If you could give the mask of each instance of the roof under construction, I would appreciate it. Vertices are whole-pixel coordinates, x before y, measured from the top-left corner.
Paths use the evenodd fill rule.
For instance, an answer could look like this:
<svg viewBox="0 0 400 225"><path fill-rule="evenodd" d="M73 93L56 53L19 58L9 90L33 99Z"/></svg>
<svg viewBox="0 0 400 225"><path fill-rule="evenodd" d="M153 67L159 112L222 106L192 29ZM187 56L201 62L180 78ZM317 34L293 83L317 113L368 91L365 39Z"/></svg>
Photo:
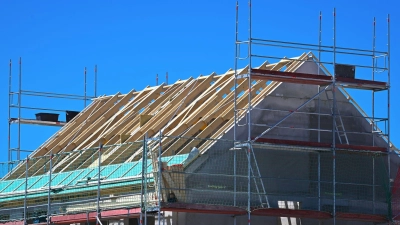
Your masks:
<svg viewBox="0 0 400 225"><path fill-rule="evenodd" d="M260 200L259 206L269 208L280 202L283 193L296 199L303 199L295 193L309 190L312 180L316 179L317 152L322 153L317 165L330 165L332 135L330 86L331 76L323 66L319 67L317 59L312 53L304 53L298 57L282 59L275 63L266 62L252 70L254 74L251 89L247 88L248 67L239 70L235 78L235 71L230 69L224 74L212 74L178 81L173 84L148 87L141 91L132 90L128 93L98 97L29 156L29 162L18 164L0 183L1 202L8 207L18 206L28 191L27 198L37 202L44 201L50 189L53 201L61 203L63 198L74 199L83 203L68 203L66 207L54 209L55 214L83 212L97 208L85 198L95 195L100 180L102 193L120 203L102 202L102 208L130 207L141 202L138 192L145 182L154 183L147 192L153 196L162 188L162 197L166 210L187 210L183 205L175 206L175 202L191 204L198 203L216 205L235 206L230 201L234 198L224 190L233 182L232 177L218 177L222 174L231 174L234 167L237 174L246 175L246 167L234 164L229 160L241 147L234 144L233 140L246 141L248 113L245 109L250 93L253 113L250 118L253 122L251 128L255 158L253 173L257 173L260 177L252 191L264 196L266 200ZM359 180L361 186L370 179L371 173L360 174L359 170L368 169L374 170L369 163L372 154L383 169L387 142L384 136L376 137L373 145L370 136L371 125L365 113L343 87L385 89L386 83L341 78L336 94L339 118L337 130L337 149L344 151L337 154L339 171L348 171L336 176L343 181ZM383 203L385 197L383 188L382 195L375 195L374 212L379 215L386 214L387 204ZM301 201L303 209L317 210L315 202L307 197ZM246 193L237 190L236 206L246 206ZM362 204L348 205L350 210L368 213L369 209L363 209L363 204L371 204L365 199ZM345 185L339 191L350 200L356 192ZM158 161L163 162L162 168L163 172L161 184L156 178ZM377 189L385 185L384 178L376 176L374 181ZM286 186L279 176L293 181L294 189ZM320 176L331 179L330 171L320 168ZM230 214L243 214L239 209L221 209ZM236 156L239 163L248 157L239 152ZM168 193L173 193L177 200L170 202ZM261 215L269 215L270 211L256 211ZM361 156L352 154L359 151L369 153ZM198 174L215 174L207 179ZM239 121L234 135L234 119ZM49 169L53 188L49 189ZM322 91L315 89L318 85L323 86ZM372 220L382 220L383 217L373 217ZM298 181L298 179L308 180L306 184ZM280 119L288 115L292 116L285 120ZM322 122L317 126L317 116ZM133 191L131 198L125 196ZM144 173L153 175L144 178ZM326 193L332 191L326 186ZM154 199L148 201L154 206ZM162 154L157 158L158 150ZM353 165L347 165L350 159ZM145 149L149 154L142 154ZM323 90L326 94L320 95Z"/></svg>
<svg viewBox="0 0 400 225"><path fill-rule="evenodd" d="M63 152L72 152L68 156L59 161L53 168L58 172L68 171L91 166L90 160L84 163L76 161L84 157L88 158L92 156L75 153L73 151L98 147L99 144L110 145L128 143L142 140L145 134L150 137L159 135L160 129L163 136L180 136L198 138L221 138L233 125L233 103L234 71L230 69L224 74L218 75L214 73L207 76L202 76L185 80L180 80L173 84L169 85L162 84L154 87L148 87L141 91L133 90L125 94L118 93L110 96L102 96L93 100L91 104L71 121L63 127L33 153L29 157L39 157L50 153L55 154ZM301 56L289 59L283 59L276 63L270 64L266 62L259 66L257 69L278 71L285 67L287 72L296 71L304 62L295 60L307 58L309 54L305 53ZM262 80L258 80L251 93L255 96L252 101L256 104L261 101L281 84L280 82L269 82ZM118 147L103 153L103 164L128 162L134 160L134 155L126 159L126 155L131 154ZM237 90L242 95L238 100L238 107L243 107L247 104L246 97L248 93L246 89L246 84L244 77L238 85ZM193 146L187 143L187 146L171 145L168 149L164 149L163 154L170 155L173 149L175 154L188 153ZM43 172L42 168L46 164L45 160L37 162L30 170L30 174L39 175ZM24 167L13 172L8 179L24 177ZM240 74L246 74L247 67L241 70Z"/></svg>
<svg viewBox="0 0 400 225"><path fill-rule="evenodd" d="M376 224L400 221L400 157L390 138L390 19L387 15L387 50L377 50L375 17L373 21L372 50L336 46L336 9L333 10L333 45L322 45L322 13L319 14L319 44L312 44L265 39L252 36L252 3L248 4L245 39L239 40L239 14L239 1L236 5L235 67L222 74L212 74L147 88L106 96L97 96L96 78L93 99L86 95L86 67L84 74L84 96L58 94L21 90L21 57L19 63L18 92L12 91L12 65L10 59L9 78L9 96L18 95L17 105L9 104L9 119L8 162L1 164L8 172L0 181L0 223L9 225L46 224L80 224L93 222L113 225L162 224L199 225L244 224L278 224L283 225L312 224ZM37 113L35 119L22 118L21 109L44 110L40 108L24 107L21 103L21 95L55 97L84 100L84 111L66 111L66 121L58 121L58 114ZM25 159L21 161L21 124L60 126L59 130ZM349 93L348 88L371 93L371 115L367 114ZM296 57L269 56L271 48L295 49ZM12 124L18 124L17 140L10 138ZM254 66L256 59L271 60ZM10 115L13 107L18 109L17 117ZM372 79L366 78L365 69L372 73ZM382 105L375 103L382 103L387 110L375 110ZM240 52L243 46L247 49L245 57ZM356 57L368 57L372 60L357 60ZM344 59L352 59L345 64L339 63ZM14 149L11 139L18 144ZM15 152L18 160L12 161ZM331 58L332 62L319 60ZM386 62L378 65L378 59Z"/></svg>

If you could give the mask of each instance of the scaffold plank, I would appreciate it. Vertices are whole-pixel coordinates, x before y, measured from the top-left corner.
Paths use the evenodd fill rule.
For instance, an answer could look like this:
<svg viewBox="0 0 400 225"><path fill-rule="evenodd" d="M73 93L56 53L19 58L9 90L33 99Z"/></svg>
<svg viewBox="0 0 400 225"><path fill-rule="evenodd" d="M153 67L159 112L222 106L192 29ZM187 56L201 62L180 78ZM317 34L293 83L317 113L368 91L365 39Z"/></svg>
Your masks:
<svg viewBox="0 0 400 225"><path fill-rule="evenodd" d="M68 215L62 215L52 216L51 218L51 222L55 224L75 223L84 222L92 222L96 220L97 213L95 212L87 212L89 213L84 213Z"/></svg>
<svg viewBox="0 0 400 225"><path fill-rule="evenodd" d="M30 124L37 125L55 126L57 126L61 127L67 124L66 122L59 121L55 122L51 121L45 121L30 119L25 119L11 118L10 121L12 123Z"/></svg>
<svg viewBox="0 0 400 225"><path fill-rule="evenodd" d="M252 79L268 80L284 82L293 83L303 84L318 85L325 86L331 84L333 81L331 76L319 75L305 73L293 72L278 71L268 70L252 69ZM388 88L387 83L378 81L355 79L340 77L335 77L337 85L340 85L347 88L351 88L373 90L384 90Z"/></svg>
<svg viewBox="0 0 400 225"><path fill-rule="evenodd" d="M378 223L382 223L387 222L389 221L386 216L378 215L365 214L351 213L338 212L336 215L336 218L342 220L348 220L361 221Z"/></svg>
<svg viewBox="0 0 400 225"><path fill-rule="evenodd" d="M97 213L95 212L91 212L87 213L82 213L67 215L62 215L52 216L50 221L54 224L78 223L92 222L96 220L96 217ZM141 209L139 208L128 208L126 209L105 210L100 213L100 218L104 219L119 218L124 218L129 217L127 218L137 217L140 215ZM9 225L21 225L19 224L6 224Z"/></svg>
<svg viewBox="0 0 400 225"><path fill-rule="evenodd" d="M328 85L332 82L332 77L321 75L309 74L305 73L291 72L282 71L268 70L252 69L252 74L251 74L253 79L266 80L277 81L282 82L297 83L308 84L319 85L323 86Z"/></svg>
<svg viewBox="0 0 400 225"><path fill-rule="evenodd" d="M247 211L241 208L229 206L210 205L204 204L199 204L179 203L163 203L161 209L162 211L183 212L200 213L221 214L240 215L244 215L248 212Z"/></svg>
<svg viewBox="0 0 400 225"><path fill-rule="evenodd" d="M257 209L253 211L252 210L252 215L263 216L284 217L302 218L321 219L328 219L332 218L332 214L328 212L319 211L311 210L297 210L293 209L275 208L260 208L262 209Z"/></svg>
<svg viewBox="0 0 400 225"><path fill-rule="evenodd" d="M0 223L3 225L24 225L24 221L8 221L10 222Z"/></svg>
<svg viewBox="0 0 400 225"><path fill-rule="evenodd" d="M258 138L256 142L261 143L267 143L281 145L292 145L310 147L314 147L331 148L333 144L329 143L314 142L308 141L288 140L282 139L260 138ZM340 144L336 144L336 148L338 149L342 149L360 151L364 151L383 152L387 152L387 148L376 146L370 146L354 145Z"/></svg>

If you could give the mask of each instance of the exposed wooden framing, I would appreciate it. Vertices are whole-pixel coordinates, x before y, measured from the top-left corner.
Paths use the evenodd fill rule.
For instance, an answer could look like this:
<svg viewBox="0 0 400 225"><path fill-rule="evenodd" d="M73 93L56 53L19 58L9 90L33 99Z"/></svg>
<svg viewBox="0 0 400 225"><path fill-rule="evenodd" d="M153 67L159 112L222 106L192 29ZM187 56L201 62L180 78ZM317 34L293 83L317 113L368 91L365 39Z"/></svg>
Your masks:
<svg viewBox="0 0 400 225"><path fill-rule="evenodd" d="M103 106L93 113L88 120L84 121L74 133L69 134L66 138L53 148L53 153L64 152L69 152L73 150L77 149L78 145L84 141L90 134L95 129L100 126L106 117L113 115L114 110L118 104L117 101L118 101L117 97L118 93L111 98L103 105ZM53 165L54 172L59 172L63 164L72 157L65 157L54 166ZM85 127L86 123L92 123L85 129L80 129L81 127ZM95 121L89 120L94 117Z"/></svg>
<svg viewBox="0 0 400 225"><path fill-rule="evenodd" d="M218 75L214 73L208 76L201 76L195 79L179 80L175 84L150 87L138 92L133 90L126 94L118 93L112 96L103 96L95 99L93 103L77 117L61 129L57 135L35 152L35 156L43 155L50 151L54 153L97 147L100 141L110 145L125 142L138 141L146 132L150 137L163 128L163 135L178 136L209 137L212 132L221 126L227 127L233 114L232 110L233 104L232 100L233 72L230 68L225 74ZM97 158L97 156L91 156L92 151L87 151L83 154L72 153L59 158L53 167L55 172L66 171L91 166L91 157ZM266 62L256 69L263 70L274 70L279 71L283 66L287 66L287 72L294 71L289 68L302 63L296 59L304 60L309 54L305 53L302 56L290 59L285 58L277 63L270 64ZM128 153L132 154L131 149L127 148L114 147L106 150L103 154L103 161L104 165L111 163L121 162L121 158L126 158ZM29 168L29 173L38 175L43 173L43 168L48 162L44 159L39 159ZM146 124L140 126L139 119L141 114L153 115ZM184 143L180 142L172 145L165 149L165 155L176 148L182 148ZM253 89L265 89L265 81L256 83ZM222 134L222 131L217 131L211 136L216 137ZM167 145L171 144L171 140L164 139L163 144ZM246 74L248 67L240 70L240 74ZM19 172L19 177L24 176L22 166ZM192 145L186 145L185 153ZM244 104L244 100L239 101L239 106ZM247 91L239 100L245 98ZM245 85L241 85L239 89L243 89ZM136 154L140 154L140 148Z"/></svg>
<svg viewBox="0 0 400 225"><path fill-rule="evenodd" d="M103 103L99 101L94 101L84 110L75 117L65 126L59 131L58 131L54 137L50 139L41 146L31 155L34 157L41 156L48 153L49 148L58 141L59 141L67 134L74 131L77 127L78 126L89 117L91 113L103 105L105 102Z"/></svg>
<svg viewBox="0 0 400 225"><path fill-rule="evenodd" d="M213 96L214 92L218 90L223 85L225 81L229 79L228 75L223 77L220 77L213 85L209 87L195 100L190 104L194 104L195 105L190 105L184 109L183 108L182 112L177 114L175 118L173 118L166 128L164 129L163 134L167 135L171 135L167 132L169 132L182 123L185 116L191 109L196 110L193 112L196 112L200 106L201 108L205 102L210 100L209 99Z"/></svg>
<svg viewBox="0 0 400 225"><path fill-rule="evenodd" d="M54 137L49 140L43 145L39 147L36 151L32 153L32 157L39 157L48 154L55 145L66 137L66 136L71 135L79 129L84 121L89 117L90 113L97 110L103 103L99 102L94 102L82 113L78 114L77 118L75 118L58 132ZM25 169L23 164L20 164L8 178L9 179L13 179L20 178L25 176ZM44 166L45 162L39 159L35 162ZM59 149L54 149L55 153ZM28 170L32 173L32 168Z"/></svg>
<svg viewBox="0 0 400 225"><path fill-rule="evenodd" d="M120 139L122 135L123 136L127 136L123 140L125 141L129 136L125 134L121 134L120 131L123 126L126 126L125 122L130 120L136 122L136 115L140 115L134 111L134 107L138 108L142 105L134 105L142 101L143 102L145 96L147 98L147 95L146 95L139 99L139 101L136 97L136 101L133 100L117 113L120 117L118 121L111 126L109 126L109 129L102 134L102 138L106 139L108 144L116 144L116 138ZM150 95L156 97L155 101L146 107L142 113L146 113L150 110L158 106L158 104L162 102L170 96L172 92L178 88L180 84L170 86L166 91L162 85L157 89L153 89L157 94L156 96ZM114 160L116 151L124 152L127 147L122 149L118 146L116 147L107 149L102 157L102 164L106 165ZM89 157L84 163L79 166L79 168L84 168L88 165ZM165 90L165 94L159 95L158 93ZM93 156L97 159L97 155ZM93 164L89 165L93 167ZM109 157L113 155L114 157ZM97 161L94 162L97 164Z"/></svg>
<svg viewBox="0 0 400 225"><path fill-rule="evenodd" d="M204 138L209 137L214 139L218 138L223 135L228 128L233 126L233 102L232 106L222 113L217 119L212 122L213 126L208 129L203 130L196 138ZM262 82L258 81L253 87L251 93L253 95L255 95L258 89L263 88L263 90L256 96L252 100L253 103L259 102L261 100L278 86L279 86L280 82L272 82L265 88L267 82ZM295 61L295 62L285 59L275 64L264 65L259 68L262 69L280 70L283 66L287 66L287 71L294 69L299 67L299 61ZM187 145L183 148L184 152L189 151L193 147L197 146L201 152L205 152L208 148L208 147L214 143L212 140L204 142L200 147L198 141L194 140ZM247 98L248 92L247 92L239 98L237 104L238 108L244 107L247 102ZM217 131L213 131L225 122L225 124ZM239 114L239 118L243 115L244 111ZM302 58L306 56L304 53L301 57ZM214 132L211 136L208 136L213 132ZM231 99L234 96L230 96Z"/></svg>
<svg viewBox="0 0 400 225"><path fill-rule="evenodd" d="M140 132L140 129L147 129L144 127L140 128L139 124L139 120L138 116L135 116L130 123L129 123L119 131L119 135L125 135L129 132L125 131L127 130L132 126ZM185 86L185 84L183 85L173 91L169 96L171 96L171 98L166 98L162 97L160 101L163 103L165 101L171 101L168 99L171 99L181 91ZM160 112L153 116L153 117L147 124L153 123L154 120L159 119L160 116L164 115L162 109ZM109 160L106 162L114 161L114 158L119 158L122 153L123 155L124 151L122 151L118 154L116 154L111 158L106 159ZM137 133L136 136L136 140L141 138L141 136L145 133ZM129 139L133 140L132 136L129 136L129 138L125 141L129 143ZM190 83L192 79L189 79L186 83L186 85ZM108 142L114 143L115 140L111 140ZM164 107L162 108L165 109L164 104L160 107ZM114 139L116 139L115 137L114 135Z"/></svg>
<svg viewBox="0 0 400 225"><path fill-rule="evenodd" d="M229 107L230 108L232 104L232 92L222 99L221 93L221 89L218 95L214 96L204 103L204 107L200 108L193 116L198 116L193 118L192 116L193 120L197 120L194 125L189 128L182 136L187 137L193 137L195 133L197 133L202 127L206 126L205 129L207 129L208 125L212 119L217 119L217 121L221 121L218 115L224 111ZM164 150L164 155L168 155L172 149L174 151L179 149L185 143L181 141L177 141ZM243 81L237 88L238 92L242 91L246 88L247 82ZM190 151L190 147L195 147L191 146L186 148L185 147L185 151L180 150L180 153L186 153ZM179 136L179 131L175 133L171 133L172 136ZM200 118L199 112L204 113L206 115ZM222 92L222 95L226 94L228 92ZM215 128L217 123L213 123ZM226 84L231 84L231 81Z"/></svg>
<svg viewBox="0 0 400 225"><path fill-rule="evenodd" d="M207 76L202 76L185 80L179 80L173 84L147 87L140 91L131 90L128 94L115 93L115 95L98 97L83 111L71 121L65 125L62 129L34 152L31 156L36 157L46 155L51 151L55 153L67 153L77 149L84 149L96 147L102 142L107 145L119 144L138 141L147 133L149 137L157 135L160 129L163 135L172 136L188 136L194 138L220 138L233 124L233 94L232 90L234 77L234 71L230 68L226 73L218 75L214 73ZM97 160L97 155L92 155L94 151L87 151L82 154L75 152L59 156L57 161L52 164L55 172L66 171L93 166L98 162L92 163L92 158ZM300 56L293 58L285 58L276 63L271 64L265 62L254 71L280 71L286 66L285 73L293 73L307 60L317 60L313 53L304 53ZM131 147L126 146L122 147L118 146L105 149L102 158L102 164L105 165L133 160L135 156L140 154L142 149L138 147ZM164 155L188 152L193 147L197 147L204 151L211 145L213 141L206 141L199 146L200 142L193 140L179 142L165 137L162 141ZM251 91L253 105L257 104L280 85L281 81L273 81L268 84L264 79L256 80ZM39 175L44 173L43 167L48 165L48 160L41 158L32 163L29 168L29 175ZM238 108L244 108L249 92L245 90L245 76L239 81L237 91L244 91L242 96L238 97L237 102ZM19 165L7 179L19 178L24 176L24 167ZM140 115L149 115L146 123L140 124ZM240 75L247 74L247 67L239 71ZM322 66L322 71L329 76L329 71ZM240 117L245 116L242 111Z"/></svg>
<svg viewBox="0 0 400 225"><path fill-rule="evenodd" d="M209 76L202 79L203 81L196 87L196 91L193 91L188 94L185 100L192 103L185 105L183 110L177 113L173 119L174 114L179 106L174 102L170 102L159 114L161 118L157 117L151 119L149 122L155 128L151 128L148 130L159 130L160 128L156 126L160 126L164 127L168 122L169 126L165 128L164 133L167 133L173 127L179 127L184 130L190 126L181 120L187 111L191 109L190 104L196 104L203 105L205 101L209 99L209 96L212 96L213 92L209 90L217 91L224 83L228 78L228 76L220 76L217 80L213 85L209 84L214 80L214 73ZM129 161L133 160L135 157L141 153L142 149L138 149L138 151L131 157L127 160ZM121 158L121 155L125 154L125 152L121 152L116 158ZM182 95L178 95L181 101L184 101ZM175 106L172 109L166 108L171 106ZM158 123L153 124L152 121L158 121ZM179 99L174 98L178 101Z"/></svg>
<svg viewBox="0 0 400 225"><path fill-rule="evenodd" d="M102 139L105 139L104 143L108 142L107 141L107 137L101 136L101 131L102 131L101 127L99 127L107 118L108 117L113 115L119 110L122 105L126 104L129 99L130 101L131 95L126 95L120 101L110 108L107 112L114 112L114 114L112 113L103 116L99 122L99 126L96 126L97 130L95 130L93 134L96 136L97 133L98 139L97 137L98 142L102 141ZM86 161L86 158L90 156L92 152L88 151L85 151L80 157L76 157L70 161L69 162L69 163L60 170L60 172L65 171L72 170L76 168L78 163L79 164L80 164L79 160ZM154 89L149 93L139 102L138 102L136 106L134 106L132 110L136 110L136 108L140 108L147 104L155 97L159 95L159 92L161 92L162 86L158 86L160 87ZM86 133L82 136L86 138L90 135L90 133ZM102 125L105 126L105 124Z"/></svg>

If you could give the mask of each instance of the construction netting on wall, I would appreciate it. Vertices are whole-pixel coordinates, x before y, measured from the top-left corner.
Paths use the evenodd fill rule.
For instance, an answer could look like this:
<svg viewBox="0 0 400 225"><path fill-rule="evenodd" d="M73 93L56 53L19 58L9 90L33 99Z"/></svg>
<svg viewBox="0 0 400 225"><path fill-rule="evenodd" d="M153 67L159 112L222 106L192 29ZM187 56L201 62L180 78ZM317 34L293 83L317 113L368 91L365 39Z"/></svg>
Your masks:
<svg viewBox="0 0 400 225"><path fill-rule="evenodd" d="M15 188L24 182L20 180L15 180L15 185L13 186L11 185L14 181L0 181L0 221L8 221L16 219L20 219L23 218L24 202L23 203L25 188L25 186L22 187L22 192L16 194L16 198L21 198L22 194L22 201L9 202L9 192L12 192ZM8 171L13 170L20 164L26 164L25 159L20 161L6 162L0 164L1 166L1 173L2 177L7 175Z"/></svg>
<svg viewBox="0 0 400 225"><path fill-rule="evenodd" d="M168 137L162 146L164 154L171 156L177 153L189 153L188 160L183 164L176 164L167 167L163 166L162 174L163 182L163 199L166 204L171 203L180 202L198 204L207 204L231 206L247 207L247 161L246 154L240 153L236 154L236 152L232 150L235 142L227 140L197 139ZM234 179L237 183L237 190L234 189ZM236 156L236 168L232 165Z"/></svg>
<svg viewBox="0 0 400 225"><path fill-rule="evenodd" d="M397 170L393 177L395 177L394 178L392 182L391 189L392 197L391 195L392 209L392 218L397 221L398 221L398 224L400 224L400 168L396 168Z"/></svg>
<svg viewBox="0 0 400 225"><path fill-rule="evenodd" d="M129 207L140 207L141 203L142 159L143 141L119 145L107 146L90 149L47 155L40 157L34 157L21 161L16 167L15 162L11 164L3 163L2 167L7 172L9 167L13 169L8 173L4 173L0 182L0 193L1 197L0 212L0 222L26 219L29 223L44 222L51 216L79 213L96 212L98 208L102 210ZM23 171L17 174L12 171Z"/></svg>
<svg viewBox="0 0 400 225"><path fill-rule="evenodd" d="M154 212L163 207L179 207L208 206L233 207L243 211L255 211L261 209L277 209L310 210L332 213L354 213L372 215L381 215L389 218L398 212L395 201L399 199L394 197L400 186L395 183L390 188L388 170L388 155L382 152L334 150L322 148L240 142L218 139L200 139L164 136L144 139L143 141L47 155L16 162L0 164L4 172L12 168L10 173L3 172L3 177L0 181L0 221L27 220L34 222L44 222L48 217L61 215L102 211L125 208L137 208L142 212Z"/></svg>
<svg viewBox="0 0 400 225"><path fill-rule="evenodd" d="M280 204L287 202L293 202L298 209L318 210L328 212L333 212L333 206L337 212L387 215L389 197L387 165L387 154L383 153L370 153L349 151L345 150L327 151L307 149L299 147L276 147L265 145L253 145L255 153L259 162L262 176L266 187L266 193L270 196L271 202L271 207L276 207L281 208Z"/></svg>
<svg viewBox="0 0 400 225"><path fill-rule="evenodd" d="M226 206L232 206L248 210L254 210L265 208L313 210L333 213L355 213L360 214L390 216L391 212L391 195L389 185L388 162L388 154L381 152L358 151L339 149L324 149L256 143L235 143L229 140L222 140L179 138L170 137L168 142L163 143L164 154L189 153L189 157L194 157L194 161L189 161L185 164L163 167L162 175L163 181L163 199L166 205L172 206L177 203Z"/></svg>

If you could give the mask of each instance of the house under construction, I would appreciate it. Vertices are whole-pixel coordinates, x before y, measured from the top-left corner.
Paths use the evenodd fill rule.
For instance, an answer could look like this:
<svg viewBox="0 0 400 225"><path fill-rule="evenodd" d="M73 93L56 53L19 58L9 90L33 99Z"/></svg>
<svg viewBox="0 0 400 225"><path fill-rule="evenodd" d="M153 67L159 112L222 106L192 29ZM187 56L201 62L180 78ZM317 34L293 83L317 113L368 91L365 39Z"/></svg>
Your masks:
<svg viewBox="0 0 400 225"><path fill-rule="evenodd" d="M0 180L0 222L11 225L39 223L56 224L96 223L103 224L227 224L389 224L400 220L400 160L397 149L390 141L390 114L385 118L369 117L346 90L355 88L369 93L386 92L390 102L390 38L388 51L367 50L339 47L335 43L331 46L315 45L252 38L250 28L249 39L245 41L236 40L236 51L243 45L248 46L247 67L236 68L241 59L237 51L234 68L223 74L212 74L146 88L140 91L97 97L82 111L65 123L43 119L10 118L10 123L24 124L59 125L63 127L25 159L2 164L10 171ZM319 61L321 54L350 54L360 57L385 58L386 66L342 64ZM301 55L281 58L252 54L252 46L265 46L306 49ZM356 69L360 67L383 71L388 75L378 80L357 78ZM257 57L270 58L276 61L253 65L252 59ZM333 73L327 69L325 65L331 65Z"/></svg>

